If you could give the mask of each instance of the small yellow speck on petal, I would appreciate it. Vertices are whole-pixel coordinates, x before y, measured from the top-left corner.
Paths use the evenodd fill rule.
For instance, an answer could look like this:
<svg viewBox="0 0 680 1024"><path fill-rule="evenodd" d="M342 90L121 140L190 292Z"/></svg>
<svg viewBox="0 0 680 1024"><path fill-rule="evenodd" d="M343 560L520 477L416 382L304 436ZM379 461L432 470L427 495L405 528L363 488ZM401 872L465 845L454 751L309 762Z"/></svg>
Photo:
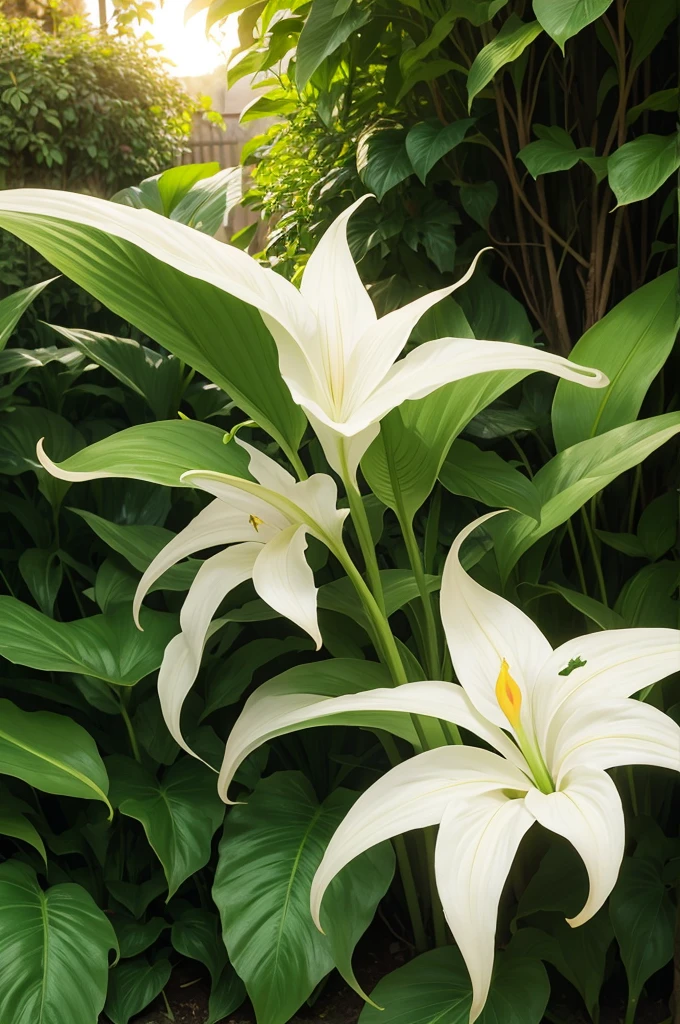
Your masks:
<svg viewBox="0 0 680 1024"><path fill-rule="evenodd" d="M256 532L259 532L259 526L263 524L263 520L252 513L249 517L249 523L252 525Z"/></svg>
<svg viewBox="0 0 680 1024"><path fill-rule="evenodd" d="M498 703L509 722L515 728L519 727L522 697L520 688L510 674L508 662L503 658L495 689Z"/></svg>

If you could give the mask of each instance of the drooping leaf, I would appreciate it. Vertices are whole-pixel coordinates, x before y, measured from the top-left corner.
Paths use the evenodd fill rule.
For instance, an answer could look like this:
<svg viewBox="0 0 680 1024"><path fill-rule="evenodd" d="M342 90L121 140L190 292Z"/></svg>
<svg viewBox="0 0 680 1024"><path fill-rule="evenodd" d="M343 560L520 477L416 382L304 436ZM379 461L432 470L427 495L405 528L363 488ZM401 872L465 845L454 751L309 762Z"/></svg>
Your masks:
<svg viewBox="0 0 680 1024"><path fill-rule="evenodd" d="M45 891L40 887L33 871L25 863L7 861L0 866L0 956L3 965L0 989L0 1018L4 1021L49 1024L96 1024L106 998L109 950L117 948L115 933L109 921L84 888L72 883L57 884Z"/></svg>
<svg viewBox="0 0 680 1024"><path fill-rule="evenodd" d="M141 922L132 917L121 914L114 914L111 919L118 940L120 957L124 959L138 956L152 945L169 925L162 917L154 917L145 922Z"/></svg>
<svg viewBox="0 0 680 1024"><path fill-rule="evenodd" d="M70 622L55 621L28 605L10 596L0 597L0 613L3 625L0 635L0 654L13 663L44 671L67 672L88 675L118 685L131 686L160 666L165 648L177 630L177 620L175 616L146 609L142 611L143 632L136 628L129 608L118 606L106 615L97 615Z"/></svg>
<svg viewBox="0 0 680 1024"><path fill-rule="evenodd" d="M453 444L439 474L439 481L452 493L471 497L491 507L512 508L539 521L540 516L540 501L538 493L531 480L506 462L494 450L483 451L471 442L458 439Z"/></svg>
<svg viewBox="0 0 680 1024"><path fill-rule="evenodd" d="M645 0L628 0L625 12L625 25L633 41L631 60L631 69L638 67L652 52L663 37L667 28L676 17L678 13L676 0L657 0L651 5Z"/></svg>
<svg viewBox="0 0 680 1024"><path fill-rule="evenodd" d="M423 121L411 128L406 137L406 151L413 169L424 185L428 174L438 160L453 150L463 139L466 133L473 124L475 119L467 118L444 125L438 121Z"/></svg>
<svg viewBox="0 0 680 1024"><path fill-rule="evenodd" d="M566 41L605 13L613 0L533 0L533 11L542 27L558 44L563 52Z"/></svg>
<svg viewBox="0 0 680 1024"><path fill-rule="evenodd" d="M626 116L626 125L630 126L635 123L640 116L646 111L661 111L673 113L678 109L680 97L680 90L677 86L672 88L663 90L656 91L648 96L641 102L627 111Z"/></svg>
<svg viewBox="0 0 680 1024"><path fill-rule="evenodd" d="M472 996L469 975L458 948L448 946L425 953L384 977L372 991L371 998L379 1008L366 1004L359 1018L360 1024L429 1024L468 1024ZM550 989L547 975L541 961L498 953L487 1004L478 1019L479 1024L540 1024L547 1003Z"/></svg>
<svg viewBox="0 0 680 1024"><path fill-rule="evenodd" d="M5 787L0 786L0 834L30 844L39 854L47 865L47 857L43 840L29 816L33 809L24 801L18 798Z"/></svg>
<svg viewBox="0 0 680 1024"><path fill-rule="evenodd" d="M337 0L315 0L300 36L296 52L296 82L299 89L303 89L325 58L334 53L353 33L364 25L372 15L369 9L354 2L345 6L340 12L336 12Z"/></svg>
<svg viewBox="0 0 680 1024"><path fill-rule="evenodd" d="M488 230L490 217L498 201L498 189L496 183L491 180L486 182L460 185L460 197L461 203L466 213L485 230Z"/></svg>
<svg viewBox="0 0 680 1024"><path fill-rule="evenodd" d="M368 190L374 192L379 202L388 191L415 172L406 147L407 132L398 128L374 128L360 136L357 147L357 168L362 181Z"/></svg>
<svg viewBox="0 0 680 1024"><path fill-rule="evenodd" d="M0 773L13 776L44 792L65 796L102 801L109 806L107 795L109 784L108 776L94 741L86 730L68 717L45 711L26 712L4 698L0 702Z"/></svg>
<svg viewBox="0 0 680 1024"><path fill-rule="evenodd" d="M111 782L111 803L123 814L141 822L151 845L163 866L171 897L186 878L205 866L210 856L211 841L224 816L224 806L217 794L215 776L204 764L188 757L179 760L166 771L160 781L138 763L127 757L115 755L106 760Z"/></svg>
<svg viewBox="0 0 680 1024"><path fill-rule="evenodd" d="M518 152L517 156L524 164L531 175L535 179L542 174L568 170L577 164L584 156L594 157L593 147L577 148L570 135L563 129L557 126L541 126L535 125L533 130L539 137L538 141L530 143Z"/></svg>
<svg viewBox="0 0 680 1024"><path fill-rule="evenodd" d="M477 54L470 69L467 84L469 110L475 97L493 78L502 67L516 60L541 32L542 28L538 21L523 23L514 12L504 23L497 35L485 46Z"/></svg>
<svg viewBox="0 0 680 1024"><path fill-rule="evenodd" d="M647 134L622 145L609 157L608 164L609 184L616 197L618 207L646 199L653 195L680 166L680 150L677 133L666 136Z"/></svg>
<svg viewBox="0 0 680 1024"><path fill-rule="evenodd" d="M46 281L27 287L8 296L0 301L0 352L4 349L18 321L40 292L55 279L51 279Z"/></svg>
<svg viewBox="0 0 680 1024"><path fill-rule="evenodd" d="M558 382L552 409L553 433L557 449L562 450L581 441L636 420L648 387L667 359L676 337L676 311L677 275L675 271L669 271L630 294L584 334L572 350L571 357L574 361L599 368L608 376L610 383L603 389L587 389L563 380Z"/></svg>
<svg viewBox="0 0 680 1024"><path fill-rule="evenodd" d="M246 986L260 1024L285 1024L334 965L331 943L315 928L309 909L311 882L329 839L354 800L354 793L338 789L320 805L308 780L299 772L280 772L261 781L247 803L233 809L227 816L213 891L213 896L222 916L223 933L229 956ZM367 927L391 879L394 861L391 847L382 844L351 863L332 884L325 902L324 930L336 932L337 949L343 950L338 967L346 967L356 942Z"/></svg>
<svg viewBox="0 0 680 1024"><path fill-rule="evenodd" d="M169 960L161 959L151 963L145 958L140 958L122 961L110 971L108 994L106 1000L105 1011L112 1024L128 1024L131 1018L141 1011L159 995L169 981L171 973L171 966Z"/></svg>
<svg viewBox="0 0 680 1024"><path fill-rule="evenodd" d="M224 432L212 425L191 420L178 419L132 426L93 444L59 463L59 455L45 441L45 451L61 470L85 474L84 479L114 477L142 480L166 486L188 486L180 481L181 474L193 469L207 469L247 478L247 454L237 445L223 443Z"/></svg>

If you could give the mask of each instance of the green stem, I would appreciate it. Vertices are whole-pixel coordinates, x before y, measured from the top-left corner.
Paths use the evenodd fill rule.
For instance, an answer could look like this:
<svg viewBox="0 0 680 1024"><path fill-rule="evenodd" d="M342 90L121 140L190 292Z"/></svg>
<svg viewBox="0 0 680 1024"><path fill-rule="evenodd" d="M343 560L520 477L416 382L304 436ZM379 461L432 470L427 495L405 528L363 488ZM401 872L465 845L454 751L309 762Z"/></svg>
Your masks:
<svg viewBox="0 0 680 1024"><path fill-rule="evenodd" d="M441 670L441 664L436 623L432 603L432 598L427 586L421 554L414 532L412 522L407 517L403 520L398 516L410 563L416 582L424 613L425 661L430 678L435 679L439 677Z"/></svg>
<svg viewBox="0 0 680 1024"><path fill-rule="evenodd" d="M635 519L635 512L642 474L642 467L640 463L636 468L632 488L628 514L627 531L632 532Z"/></svg>
<svg viewBox="0 0 680 1024"><path fill-rule="evenodd" d="M571 519L567 519L567 528L573 550L574 558L579 578L581 588L584 595L588 596L588 590L585 578L584 569Z"/></svg>
<svg viewBox="0 0 680 1024"><path fill-rule="evenodd" d="M427 517L425 530L424 553L424 563L426 572L430 573L434 573L439 530L442 499L442 489L440 485L436 485L430 504Z"/></svg>
<svg viewBox="0 0 680 1024"><path fill-rule="evenodd" d="M582 507L581 512L586 534L592 555L601 598L603 604L608 607L608 601L605 582L599 555L595 538L586 509Z"/></svg>
<svg viewBox="0 0 680 1024"><path fill-rule="evenodd" d="M285 450L291 464L295 470L299 480L306 480L308 476L307 472L299 456L299 454L291 449L286 448Z"/></svg>
<svg viewBox="0 0 680 1024"><path fill-rule="evenodd" d="M364 562L367 577L372 594L383 616L385 616L385 609L384 598L375 548L365 507L360 493L349 469L344 444L340 445L340 458L342 470L342 478L345 485L352 520L358 539Z"/></svg>
<svg viewBox="0 0 680 1024"><path fill-rule="evenodd" d="M390 671L395 685L400 685L409 681L407 676L386 617L377 602L374 596L346 550L338 548L335 552L359 596L370 622L376 638L378 652Z"/></svg>
<svg viewBox="0 0 680 1024"><path fill-rule="evenodd" d="M141 754L137 740L131 720L124 702L124 696L120 693L119 702L120 712L124 722L128 735L133 755L136 761L141 763Z"/></svg>

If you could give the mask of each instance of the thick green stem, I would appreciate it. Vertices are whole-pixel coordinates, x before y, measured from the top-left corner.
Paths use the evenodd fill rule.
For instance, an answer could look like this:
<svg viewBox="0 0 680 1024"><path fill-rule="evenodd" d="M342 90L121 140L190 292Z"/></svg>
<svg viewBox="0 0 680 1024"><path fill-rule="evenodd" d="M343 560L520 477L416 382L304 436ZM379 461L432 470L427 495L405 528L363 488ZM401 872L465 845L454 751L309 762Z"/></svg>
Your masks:
<svg viewBox="0 0 680 1024"><path fill-rule="evenodd" d="M120 712L127 731L133 755L136 761L141 763L141 754L137 740L131 720L124 702L124 695L119 693L119 702Z"/></svg>
<svg viewBox="0 0 680 1024"><path fill-rule="evenodd" d="M357 535L371 592L383 616L385 612L384 598L375 548L365 507L360 493L348 466L344 445L340 447L340 457L342 469L342 477L345 487L349 504L352 521Z"/></svg>
<svg viewBox="0 0 680 1024"><path fill-rule="evenodd" d="M423 607L425 624L425 658L428 672L433 679L438 678L441 672L441 664L436 621L433 610L431 594L428 589L420 550L414 532L412 522L407 518L403 521L399 518L401 528L411 566Z"/></svg>
<svg viewBox="0 0 680 1024"><path fill-rule="evenodd" d="M608 601L605 582L598 550L594 535L587 512L585 508L581 508L582 517L586 534L592 555L602 603L608 607Z"/></svg>

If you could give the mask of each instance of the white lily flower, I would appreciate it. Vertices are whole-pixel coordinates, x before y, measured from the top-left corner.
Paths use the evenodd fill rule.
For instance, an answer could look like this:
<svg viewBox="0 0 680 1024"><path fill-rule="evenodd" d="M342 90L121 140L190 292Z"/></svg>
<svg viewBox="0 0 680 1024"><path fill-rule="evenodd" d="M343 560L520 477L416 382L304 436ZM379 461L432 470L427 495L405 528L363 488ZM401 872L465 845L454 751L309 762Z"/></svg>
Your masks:
<svg viewBox="0 0 680 1024"><path fill-rule="evenodd" d="M502 370L546 371L588 387L603 387L609 382L604 374L539 349L506 342L442 338L418 346L402 360L397 360L418 320L433 305L463 285L472 274L476 261L458 282L420 297L378 319L352 259L346 232L349 217L368 196L361 197L333 222L311 255L303 273L300 292L292 284L245 253L148 210L138 210L92 197L54 190L20 189L0 192L0 211L39 215L96 228L130 242L183 273L205 281L258 308L276 343L281 373L295 402L305 411L320 440L331 467L354 482L359 461L379 431L379 420L405 400L422 398L446 384L481 373Z"/></svg>
<svg viewBox="0 0 680 1024"><path fill-rule="evenodd" d="M477 1019L486 1001L492 973L497 909L502 888L522 837L536 821L569 840L583 859L591 887L585 906L569 923L574 927L588 921L604 903L616 881L624 849L624 821L620 796L606 769L629 764L655 765L680 771L680 729L665 713L630 696L680 668L680 630L644 628L597 632L573 639L554 650L535 624L516 606L479 585L464 572L459 560L460 545L489 515L463 529L448 554L441 591L442 616L455 671L462 685L429 680L329 698L319 694L292 694L276 680L253 693L229 738L219 784L223 796L241 760L263 741L304 724L324 724L355 712L403 712L447 719L477 734L499 753L465 746L450 746L424 752L391 770L359 798L333 836L312 884L311 909L318 926L322 898L330 882L347 863L369 848L408 830L439 824L435 861L437 883L446 918L469 968L473 993L470 1021Z"/></svg>
<svg viewBox="0 0 680 1024"><path fill-rule="evenodd" d="M317 594L312 571L305 558L308 533L336 551L342 544L342 528L349 510L337 508L337 487L331 476L318 473L301 482L259 450L237 438L236 442L250 454L249 470L257 482L215 472L197 470L183 474L182 479L214 495L216 499L205 508L159 552L143 574L134 597L133 612L138 627L140 607L151 586L177 562L201 550L222 545L230 545L204 561L190 587L180 614L181 631L167 646L159 673L158 690L164 718L171 733L181 747L192 754L181 733L180 724L181 709L198 673L205 643L210 634L212 619L226 594L250 578L259 596L276 611L298 625L310 635L320 649L322 642L317 619ZM68 472L53 464L39 443L37 453L42 466L53 475L70 483L97 478L101 472Z"/></svg>

